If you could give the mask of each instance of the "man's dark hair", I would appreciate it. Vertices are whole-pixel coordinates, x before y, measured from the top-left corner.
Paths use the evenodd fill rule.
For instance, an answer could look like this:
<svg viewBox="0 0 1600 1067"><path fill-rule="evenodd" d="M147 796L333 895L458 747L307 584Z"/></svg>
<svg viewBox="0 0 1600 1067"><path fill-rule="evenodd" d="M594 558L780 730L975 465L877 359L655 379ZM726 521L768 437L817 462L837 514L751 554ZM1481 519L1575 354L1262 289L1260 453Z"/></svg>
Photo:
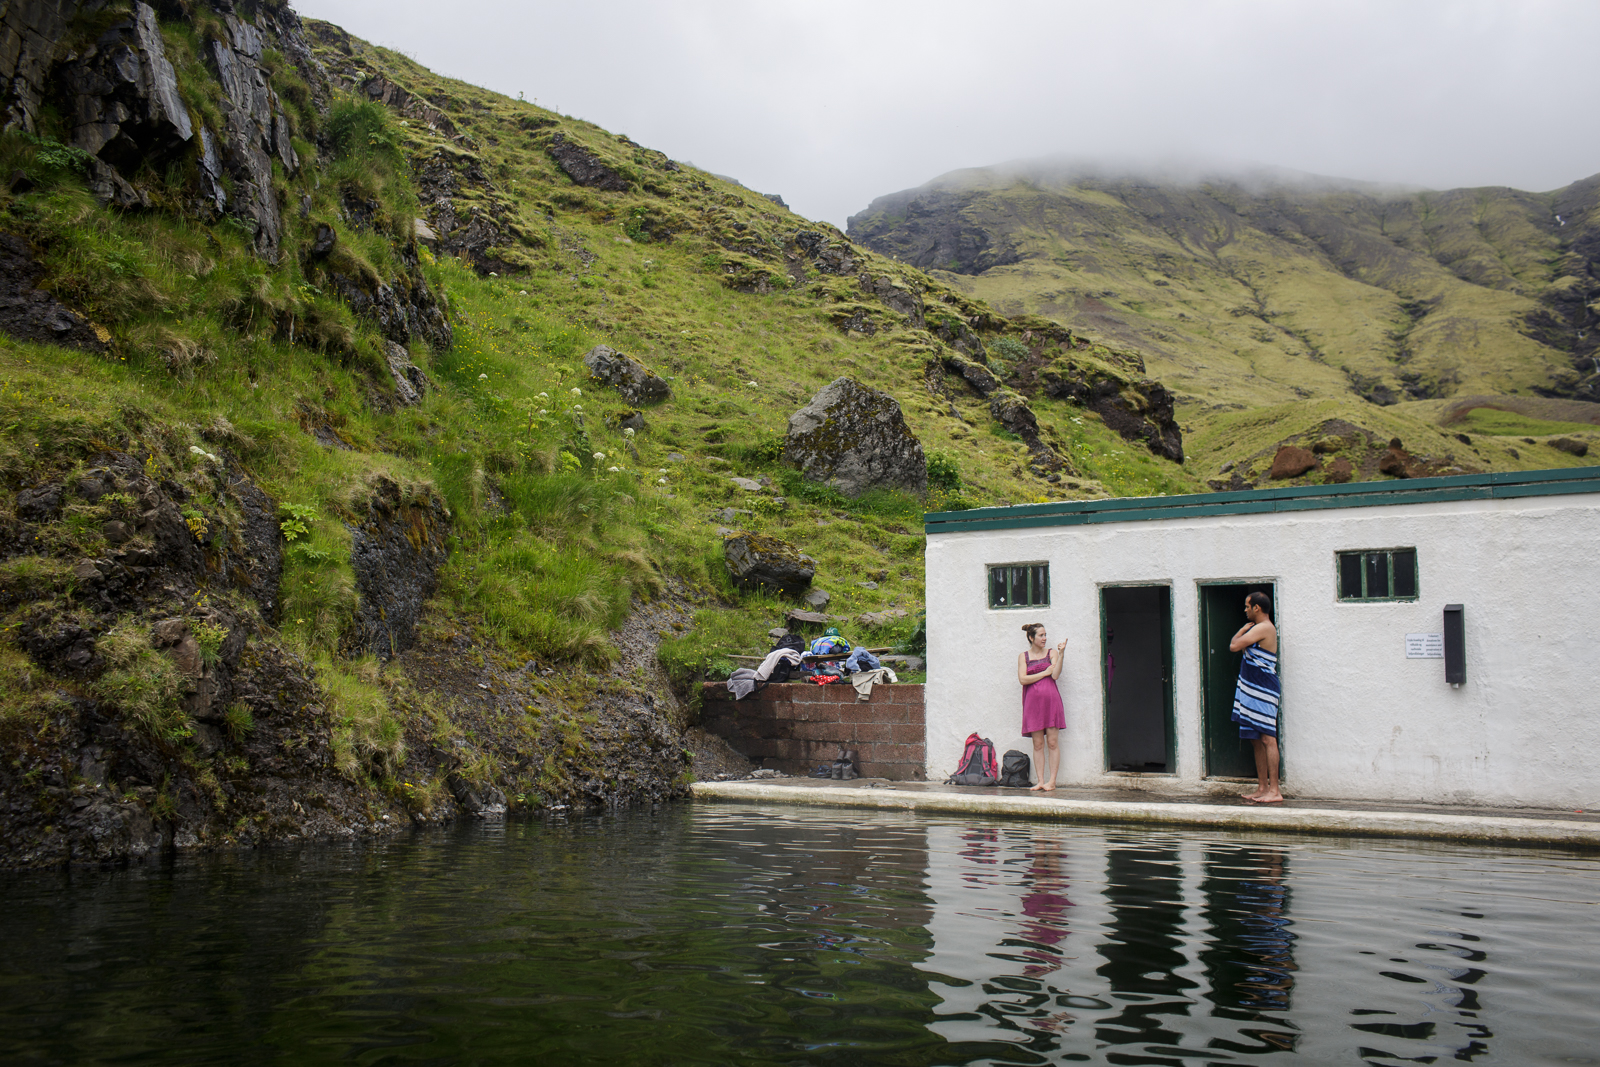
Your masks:
<svg viewBox="0 0 1600 1067"><path fill-rule="evenodd" d="M1256 591L1247 595L1247 603L1257 606L1268 615L1269 619L1273 619L1273 609L1271 597L1263 592Z"/></svg>

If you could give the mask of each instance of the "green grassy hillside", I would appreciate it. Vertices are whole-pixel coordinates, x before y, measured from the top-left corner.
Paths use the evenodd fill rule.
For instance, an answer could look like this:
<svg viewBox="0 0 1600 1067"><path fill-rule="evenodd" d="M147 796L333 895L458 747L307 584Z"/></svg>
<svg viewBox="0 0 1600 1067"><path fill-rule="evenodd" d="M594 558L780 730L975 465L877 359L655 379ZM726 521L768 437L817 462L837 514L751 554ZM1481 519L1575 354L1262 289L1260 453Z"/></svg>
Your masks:
<svg viewBox="0 0 1600 1067"><path fill-rule="evenodd" d="M0 792L19 806L4 862L45 862L107 835L57 814L72 791L94 796L93 816L210 843L378 825L385 812L421 819L502 791L510 806L655 797L678 787L687 718L672 696L739 653L764 651L791 604L734 590L723 562L723 535L742 530L778 535L813 557L832 612L855 639L891 645L911 634L923 603L923 511L1092 495L1192 491L1201 483L1137 436L1156 385L1132 357L1033 320L1012 320L918 269L872 253L752 192L584 121L448 79L268 0L225 14L180 1L155 12L121 0L87 8L28 45L43 79L12 102L32 124L1 133L0 280L10 295L0 318L0 745ZM877 491L851 499L779 462L788 416L841 375L895 396L928 455L929 496ZM175 94L108 101L107 81L73 73L120 39L148 66L171 63ZM637 409L586 373L583 354L604 342L666 378L672 397ZM101 149L71 114L144 115ZM1068 396L1088 367L1122 433ZM84 780L82 746L115 733L111 769Z"/></svg>
<svg viewBox="0 0 1600 1067"><path fill-rule="evenodd" d="M1599 178L1544 195L1499 188L1405 193L1320 180L1283 178L1197 180L1108 178L1040 164L954 172L917 189L882 197L850 222L850 235L868 247L918 266L1009 315L1033 313L1142 354L1150 372L1178 393L1180 421L1199 439L1222 439L1231 411L1274 409L1285 421L1280 439L1305 431L1324 409L1297 414L1296 401L1332 401L1344 417L1384 435L1423 436L1434 451L1433 428L1405 434L1396 418L1412 402L1464 396L1572 397L1600 401L1595 269L1600 242ZM1530 460L1487 454L1470 460L1485 469L1553 459L1542 451ZM1204 458L1241 458L1201 447Z"/></svg>

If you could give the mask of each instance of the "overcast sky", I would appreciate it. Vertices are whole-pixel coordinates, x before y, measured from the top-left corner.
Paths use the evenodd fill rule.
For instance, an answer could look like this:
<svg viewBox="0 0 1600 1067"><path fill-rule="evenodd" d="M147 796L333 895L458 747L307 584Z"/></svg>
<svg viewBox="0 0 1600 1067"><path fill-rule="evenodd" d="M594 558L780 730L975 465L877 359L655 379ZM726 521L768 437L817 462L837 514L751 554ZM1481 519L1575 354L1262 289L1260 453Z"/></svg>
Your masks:
<svg viewBox="0 0 1600 1067"><path fill-rule="evenodd" d="M949 170L1048 155L1231 159L1343 177L1435 187L1503 185L1544 192L1600 171L1594 113L1600 4L1594 0L999 0L608 0L292 0L301 14L334 22L360 38L404 52L439 73L537 102L785 199L799 214L840 224L877 196L920 184Z"/></svg>

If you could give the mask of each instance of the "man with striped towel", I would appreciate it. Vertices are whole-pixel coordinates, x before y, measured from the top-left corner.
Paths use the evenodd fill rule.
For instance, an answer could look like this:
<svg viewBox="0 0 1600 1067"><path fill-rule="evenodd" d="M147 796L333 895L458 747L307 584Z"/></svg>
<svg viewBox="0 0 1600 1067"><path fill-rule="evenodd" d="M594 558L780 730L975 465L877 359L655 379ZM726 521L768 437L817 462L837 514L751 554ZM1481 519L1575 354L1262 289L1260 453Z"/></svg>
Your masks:
<svg viewBox="0 0 1600 1067"><path fill-rule="evenodd" d="M1272 599L1264 592L1252 592L1245 599L1246 624L1230 640L1229 650L1244 653L1230 719L1238 723L1241 738L1251 740L1258 774L1258 790L1242 797L1247 803L1281 803L1283 799L1279 784L1278 718L1281 690L1277 669L1278 636L1272 617Z"/></svg>

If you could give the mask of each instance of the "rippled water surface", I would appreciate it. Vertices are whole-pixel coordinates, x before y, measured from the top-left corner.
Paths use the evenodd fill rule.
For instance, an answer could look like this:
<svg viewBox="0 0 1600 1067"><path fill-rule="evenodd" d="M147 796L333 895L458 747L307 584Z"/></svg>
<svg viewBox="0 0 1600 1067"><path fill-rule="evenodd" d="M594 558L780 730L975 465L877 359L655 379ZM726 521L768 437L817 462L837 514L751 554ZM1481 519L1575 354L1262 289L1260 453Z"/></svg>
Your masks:
<svg viewBox="0 0 1600 1067"><path fill-rule="evenodd" d="M972 822L865 813L683 805L651 813L466 828L384 843L259 852L124 870L0 875L0 1059L7 1063L379 1063L1204 1064L1600 1063L1600 861L1591 856L1422 844Z"/></svg>

